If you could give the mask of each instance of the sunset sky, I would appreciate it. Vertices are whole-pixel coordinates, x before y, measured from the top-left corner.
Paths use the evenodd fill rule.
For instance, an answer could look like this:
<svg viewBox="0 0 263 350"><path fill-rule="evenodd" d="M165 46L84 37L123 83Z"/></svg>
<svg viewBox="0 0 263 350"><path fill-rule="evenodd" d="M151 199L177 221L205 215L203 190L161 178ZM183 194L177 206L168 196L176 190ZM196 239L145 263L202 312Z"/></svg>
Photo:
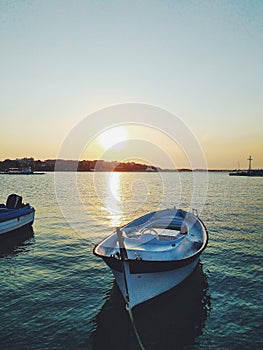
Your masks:
<svg viewBox="0 0 263 350"><path fill-rule="evenodd" d="M253 155L253 168L263 168L263 1L176 1L141 1L37 0L11 1L0 0L0 42L1 46L0 65L0 160L27 157L44 160L57 158L64 141L75 127L91 114L111 106L129 103L152 105L167 111L182 121L195 137L204 153L209 168L246 168L248 155ZM175 159L174 164L179 167L188 166L187 157L182 157L167 135L167 120L163 118L163 125L159 124L159 133L144 125L125 125L109 128L112 115L104 116L108 132L102 124L101 133L96 133L93 140L81 155L86 159L96 159L104 156L110 160L149 160L157 166L170 166L168 159ZM114 142L122 146L119 155ZM146 145L144 153L140 153L142 142ZM147 116L140 114L142 124ZM171 122L169 130L177 126ZM115 152L106 152L112 146Z"/></svg>

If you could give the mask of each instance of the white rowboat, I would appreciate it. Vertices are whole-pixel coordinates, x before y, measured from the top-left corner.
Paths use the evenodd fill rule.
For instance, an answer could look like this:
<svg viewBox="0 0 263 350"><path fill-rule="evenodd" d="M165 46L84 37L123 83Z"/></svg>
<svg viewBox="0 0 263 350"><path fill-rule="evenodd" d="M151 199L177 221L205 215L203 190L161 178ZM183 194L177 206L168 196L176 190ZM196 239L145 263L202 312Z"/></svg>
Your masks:
<svg viewBox="0 0 263 350"><path fill-rule="evenodd" d="M205 248L208 242L208 235L205 226L198 216L180 209L166 209L147 214L116 230L108 237L100 242L94 249L94 254L102 258L111 269L129 309L133 307L157 296L174 287L180 283L192 273L198 263L200 255Z"/></svg>

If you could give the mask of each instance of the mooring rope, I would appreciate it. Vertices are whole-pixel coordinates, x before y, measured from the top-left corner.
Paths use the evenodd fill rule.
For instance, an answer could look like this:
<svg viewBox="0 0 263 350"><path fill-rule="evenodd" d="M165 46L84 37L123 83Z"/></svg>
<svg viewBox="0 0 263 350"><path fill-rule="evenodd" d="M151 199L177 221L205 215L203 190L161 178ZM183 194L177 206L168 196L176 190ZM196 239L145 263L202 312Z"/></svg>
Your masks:
<svg viewBox="0 0 263 350"><path fill-rule="evenodd" d="M137 329L135 323L133 316L133 315L132 311L128 305L126 305L126 308L129 314L130 318L133 328L136 338L141 350L145 350L144 346L141 340Z"/></svg>
<svg viewBox="0 0 263 350"><path fill-rule="evenodd" d="M116 230L117 239L119 244L120 254L121 259L122 263L122 269L124 281L124 285L126 294L126 307L129 314L135 335L141 350L145 350L145 349L142 343L138 332L136 327L131 308L129 306L129 291L127 278L126 274L129 274L129 264L128 257L123 238L122 233L122 232L118 226Z"/></svg>

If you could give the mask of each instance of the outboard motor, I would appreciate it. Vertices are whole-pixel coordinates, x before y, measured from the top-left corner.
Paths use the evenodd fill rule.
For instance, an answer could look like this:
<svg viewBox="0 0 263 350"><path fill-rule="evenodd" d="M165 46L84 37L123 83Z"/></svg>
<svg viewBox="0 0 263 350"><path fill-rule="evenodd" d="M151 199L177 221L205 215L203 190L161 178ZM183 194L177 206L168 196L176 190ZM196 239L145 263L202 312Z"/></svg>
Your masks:
<svg viewBox="0 0 263 350"><path fill-rule="evenodd" d="M6 204L6 208L11 209L18 209L22 207L23 207L22 198L22 197L16 194L10 194L7 199Z"/></svg>

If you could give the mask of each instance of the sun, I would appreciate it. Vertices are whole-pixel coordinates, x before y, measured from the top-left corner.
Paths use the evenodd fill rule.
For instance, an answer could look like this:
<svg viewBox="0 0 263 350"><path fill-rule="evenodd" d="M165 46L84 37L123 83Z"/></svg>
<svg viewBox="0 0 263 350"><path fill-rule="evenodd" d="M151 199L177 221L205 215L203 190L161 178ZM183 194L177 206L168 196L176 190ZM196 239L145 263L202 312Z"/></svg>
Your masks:
<svg viewBox="0 0 263 350"><path fill-rule="evenodd" d="M98 136L98 141L102 148L103 146L104 150L106 150L111 148L116 145L117 145L122 142L127 141L128 139L127 133L124 127L114 127L105 131Z"/></svg>

